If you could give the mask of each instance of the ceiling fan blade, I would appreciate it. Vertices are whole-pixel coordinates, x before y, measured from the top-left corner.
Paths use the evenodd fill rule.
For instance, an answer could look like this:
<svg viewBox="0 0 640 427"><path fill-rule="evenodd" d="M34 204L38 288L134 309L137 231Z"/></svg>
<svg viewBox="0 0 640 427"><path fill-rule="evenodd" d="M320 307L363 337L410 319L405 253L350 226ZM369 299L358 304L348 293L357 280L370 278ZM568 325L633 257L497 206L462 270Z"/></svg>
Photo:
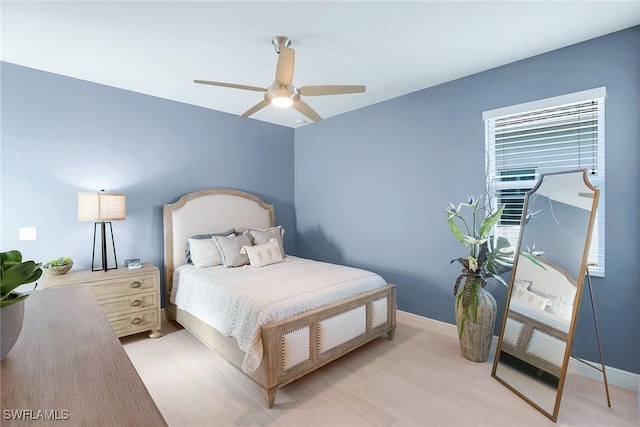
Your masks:
<svg viewBox="0 0 640 427"><path fill-rule="evenodd" d="M202 80L194 80L194 83L225 87L238 89L249 90L254 91L265 92L266 89L264 88L253 86L244 85L228 83L219 82Z"/></svg>
<svg viewBox="0 0 640 427"><path fill-rule="evenodd" d="M252 107L244 113L237 118L246 118L270 104L270 102L266 100L263 100Z"/></svg>
<svg viewBox="0 0 640 427"><path fill-rule="evenodd" d="M363 85L322 85L320 86L305 86L298 89L300 95L307 96L334 95L340 94L361 93L366 91L366 87Z"/></svg>
<svg viewBox="0 0 640 427"><path fill-rule="evenodd" d="M292 107L301 113L315 122L321 121L322 119L315 110L314 110L307 104L303 100L299 100L293 103Z"/></svg>
<svg viewBox="0 0 640 427"><path fill-rule="evenodd" d="M277 65L276 72L276 81L279 85L287 87L292 85L294 68L295 58L295 52L293 49L286 47L281 47L279 52Z"/></svg>

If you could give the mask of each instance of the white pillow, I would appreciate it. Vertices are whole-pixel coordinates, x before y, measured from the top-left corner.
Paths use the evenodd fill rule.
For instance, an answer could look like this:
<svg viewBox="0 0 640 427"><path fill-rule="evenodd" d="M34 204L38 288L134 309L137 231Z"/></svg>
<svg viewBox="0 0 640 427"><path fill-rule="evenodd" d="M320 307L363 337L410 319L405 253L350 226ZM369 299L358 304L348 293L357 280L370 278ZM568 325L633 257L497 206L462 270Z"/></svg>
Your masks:
<svg viewBox="0 0 640 427"><path fill-rule="evenodd" d="M276 238L272 238L269 242L253 246L244 246L241 251L241 253L246 253L252 266L259 268L268 265L277 263L282 261L284 257L280 249L280 246Z"/></svg>
<svg viewBox="0 0 640 427"><path fill-rule="evenodd" d="M530 285L524 283L518 279L515 279L513 285L514 287L512 293L515 298L516 294L521 293L528 290ZM529 283L531 282L526 282Z"/></svg>
<svg viewBox="0 0 640 427"><path fill-rule="evenodd" d="M286 255L284 249L283 244L283 240L284 230L281 226L277 226L262 230L262 229L249 228L244 234L249 236L253 245L258 245L268 243L273 238L275 238L279 244L281 253L283 257Z"/></svg>
<svg viewBox="0 0 640 427"><path fill-rule="evenodd" d="M557 311L557 315L562 318L569 321L571 320L573 309L574 308L572 304L565 303L565 302L561 300L558 307Z"/></svg>
<svg viewBox="0 0 640 427"><path fill-rule="evenodd" d="M521 300L526 303L532 306L541 310L545 310L545 307L551 303L550 298L545 298L527 290L523 286L519 286L514 289L514 298Z"/></svg>
<svg viewBox="0 0 640 427"><path fill-rule="evenodd" d="M213 236L212 238L222 254L222 264L226 267L236 267L248 264L249 263L249 259L246 254L241 254L241 250L243 246L251 245L249 237L244 235L238 236L233 235L229 237Z"/></svg>
<svg viewBox="0 0 640 427"><path fill-rule="evenodd" d="M531 290L532 285L532 281L522 279L518 278L515 278L514 281L514 285L517 286L521 286L528 290Z"/></svg>
<svg viewBox="0 0 640 427"><path fill-rule="evenodd" d="M559 306L561 302L561 298L557 295L553 295L531 289L531 292L544 298L549 298L549 304L545 307L545 311L546 311L559 317L558 309L559 311Z"/></svg>
<svg viewBox="0 0 640 427"><path fill-rule="evenodd" d="M190 239L208 239L214 236L224 236L235 235L235 230L233 228L223 233L214 233L202 234L190 236ZM189 238L185 246L185 256L187 263L193 264L191 259L190 248Z"/></svg>
<svg viewBox="0 0 640 427"><path fill-rule="evenodd" d="M189 238L188 241L190 252L190 257L193 264L198 268L202 268L211 267L222 264L222 255L213 238L200 239L194 238Z"/></svg>
<svg viewBox="0 0 640 427"><path fill-rule="evenodd" d="M561 298L559 296L551 295L546 296L548 297L550 301L549 305L544 310L555 315L559 316L559 312L560 308L559 307L562 302Z"/></svg>

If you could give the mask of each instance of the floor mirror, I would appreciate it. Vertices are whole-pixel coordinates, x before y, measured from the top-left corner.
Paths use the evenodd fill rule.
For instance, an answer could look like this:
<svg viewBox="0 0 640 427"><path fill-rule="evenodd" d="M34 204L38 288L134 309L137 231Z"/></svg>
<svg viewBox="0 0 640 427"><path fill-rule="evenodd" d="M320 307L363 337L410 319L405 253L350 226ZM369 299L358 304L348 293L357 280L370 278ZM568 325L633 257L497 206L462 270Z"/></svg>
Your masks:
<svg viewBox="0 0 640 427"><path fill-rule="evenodd" d="M491 375L524 399L552 420L557 421L586 270L591 236L600 191L589 183L587 169L541 175L536 185L525 195L520 232L512 274L508 289L506 307Z"/></svg>

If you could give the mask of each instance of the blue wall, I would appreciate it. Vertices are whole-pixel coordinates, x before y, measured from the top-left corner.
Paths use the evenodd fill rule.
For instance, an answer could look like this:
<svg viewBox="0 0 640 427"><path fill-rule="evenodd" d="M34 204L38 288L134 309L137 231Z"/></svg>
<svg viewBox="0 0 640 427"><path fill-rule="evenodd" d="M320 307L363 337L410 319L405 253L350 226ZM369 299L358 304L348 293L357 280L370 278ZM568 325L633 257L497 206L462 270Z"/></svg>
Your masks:
<svg viewBox="0 0 640 427"><path fill-rule="evenodd" d="M397 286L399 309L454 324L452 284L459 272L458 264L448 264L451 259L467 255L448 230L444 208L451 201L457 203L468 196L484 194L484 134L483 111L606 85L606 278L593 280L606 364L640 374L640 312L637 308L640 296L637 262L640 229L637 213L640 209L640 88L640 26L629 29L407 95L295 130L295 200L298 232L297 247L298 255L373 269ZM573 354L599 361L589 300L585 296L580 312ZM492 284L487 287L496 297L500 307L504 306L506 290L502 285Z"/></svg>
<svg viewBox="0 0 640 427"><path fill-rule="evenodd" d="M77 193L102 189L127 195L127 219L113 223L118 260L136 258L163 266L162 205L176 200L184 193L211 187L234 188L252 193L275 206L279 222L285 229L285 245L288 252L295 253L295 239L293 129L253 120L239 120L232 115L9 64L1 63L2 104L1 157L1 248L20 249L28 258L44 261L64 255L74 258L74 269L91 267L93 223L77 221ZM18 241L18 227L38 227L37 241Z"/></svg>

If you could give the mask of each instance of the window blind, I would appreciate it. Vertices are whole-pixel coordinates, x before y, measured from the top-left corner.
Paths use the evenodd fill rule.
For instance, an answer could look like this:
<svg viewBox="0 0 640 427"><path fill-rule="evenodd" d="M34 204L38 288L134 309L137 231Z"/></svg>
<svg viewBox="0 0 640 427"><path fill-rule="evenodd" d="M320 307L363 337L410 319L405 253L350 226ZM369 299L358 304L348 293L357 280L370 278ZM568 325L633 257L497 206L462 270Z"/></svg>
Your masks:
<svg viewBox="0 0 640 427"><path fill-rule="evenodd" d="M591 183L602 191L588 259L590 273L604 276L604 96L601 96L527 111L527 103L517 107L519 111L509 108L510 113L505 115L488 114L485 119L487 158L487 191L496 205L505 204L505 210L496 227L495 233L507 237L514 247L517 243L525 194L536 184L540 174L565 170L587 168ZM592 96L594 91L585 91ZM566 101L566 96L561 99Z"/></svg>

